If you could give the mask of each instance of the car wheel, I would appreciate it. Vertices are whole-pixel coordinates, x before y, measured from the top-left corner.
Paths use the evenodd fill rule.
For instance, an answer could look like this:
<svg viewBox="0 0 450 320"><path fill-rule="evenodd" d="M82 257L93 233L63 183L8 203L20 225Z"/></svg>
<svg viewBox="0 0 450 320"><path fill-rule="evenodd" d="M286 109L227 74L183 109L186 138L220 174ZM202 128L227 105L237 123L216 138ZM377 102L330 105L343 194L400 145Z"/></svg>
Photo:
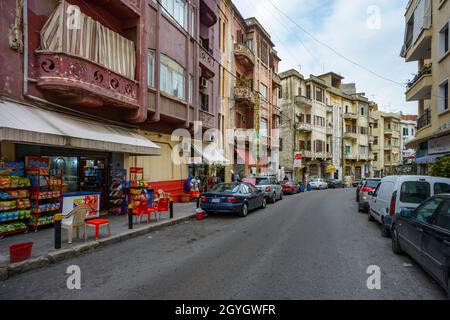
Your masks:
<svg viewBox="0 0 450 320"><path fill-rule="evenodd" d="M242 207L241 212L239 214L240 217L246 217L248 214L248 208L247 204L244 203Z"/></svg>
<svg viewBox="0 0 450 320"><path fill-rule="evenodd" d="M262 205L261 204L261 209L265 209L267 207L267 203L266 198L263 198Z"/></svg>
<svg viewBox="0 0 450 320"><path fill-rule="evenodd" d="M276 193L273 193L273 194L270 201L272 204L275 203L276 203L277 197L276 198Z"/></svg>
<svg viewBox="0 0 450 320"><path fill-rule="evenodd" d="M375 220L371 214L370 211L370 207L368 210L368 221L372 222L376 221Z"/></svg>
<svg viewBox="0 0 450 320"><path fill-rule="evenodd" d="M392 230L392 251L396 254L400 255L403 254L403 250L402 250L399 242L398 233L395 227L393 227Z"/></svg>
<svg viewBox="0 0 450 320"><path fill-rule="evenodd" d="M390 236L390 231L388 225L387 227L385 223L384 222L384 218L383 220L381 229L381 233L382 237L389 238Z"/></svg>

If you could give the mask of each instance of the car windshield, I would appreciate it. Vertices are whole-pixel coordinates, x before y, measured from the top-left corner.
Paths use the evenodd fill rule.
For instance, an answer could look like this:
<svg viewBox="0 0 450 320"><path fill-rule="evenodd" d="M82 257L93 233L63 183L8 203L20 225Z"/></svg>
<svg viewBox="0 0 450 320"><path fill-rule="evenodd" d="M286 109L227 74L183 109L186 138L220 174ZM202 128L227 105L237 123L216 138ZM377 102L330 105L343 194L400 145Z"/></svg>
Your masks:
<svg viewBox="0 0 450 320"><path fill-rule="evenodd" d="M269 185L270 183L270 182L269 178L256 178L256 185Z"/></svg>
<svg viewBox="0 0 450 320"><path fill-rule="evenodd" d="M365 187L370 188L376 188L381 181L379 180L367 180L365 184Z"/></svg>
<svg viewBox="0 0 450 320"><path fill-rule="evenodd" d="M319 179L314 179L310 182L319 182Z"/></svg>
<svg viewBox="0 0 450 320"><path fill-rule="evenodd" d="M224 183L216 186L212 189L213 192L217 192L232 193L236 193L239 191L240 185L235 183Z"/></svg>
<svg viewBox="0 0 450 320"><path fill-rule="evenodd" d="M401 189L400 197L400 201L404 203L410 203L419 204L426 200L426 199L430 197L431 193L431 188L430 183L426 182L416 181L409 181L403 183Z"/></svg>

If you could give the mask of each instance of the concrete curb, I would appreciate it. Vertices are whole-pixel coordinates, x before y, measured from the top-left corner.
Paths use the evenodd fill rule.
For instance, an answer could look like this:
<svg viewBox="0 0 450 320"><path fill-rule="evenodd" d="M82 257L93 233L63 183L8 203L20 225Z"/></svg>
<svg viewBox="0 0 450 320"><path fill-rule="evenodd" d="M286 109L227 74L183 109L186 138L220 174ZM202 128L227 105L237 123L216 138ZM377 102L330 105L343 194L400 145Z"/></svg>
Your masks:
<svg viewBox="0 0 450 320"><path fill-rule="evenodd" d="M192 219L197 215L195 213L190 215L186 216L144 227L144 228L136 230L128 230L120 234L101 239L97 241L93 241L75 246L71 248L67 248L63 249L50 251L48 254L32 258L28 260L0 267L0 281L3 281L14 276L33 270L45 267L51 264L55 264L68 259L93 252L98 248L101 248L147 234L165 227L176 225Z"/></svg>

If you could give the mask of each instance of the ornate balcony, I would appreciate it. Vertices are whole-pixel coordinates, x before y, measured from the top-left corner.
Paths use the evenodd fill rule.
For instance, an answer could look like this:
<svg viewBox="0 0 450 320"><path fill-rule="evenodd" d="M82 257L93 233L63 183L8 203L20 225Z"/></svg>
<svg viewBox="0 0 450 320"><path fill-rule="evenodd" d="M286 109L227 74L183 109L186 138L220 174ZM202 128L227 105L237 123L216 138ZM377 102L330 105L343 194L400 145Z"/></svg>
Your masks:
<svg viewBox="0 0 450 320"><path fill-rule="evenodd" d="M356 140L358 139L358 135L357 133L349 132L345 132L344 134L344 138L347 139L352 140Z"/></svg>
<svg viewBox="0 0 450 320"><path fill-rule="evenodd" d="M344 119L347 120L357 120L358 118L358 114L349 112L345 113L344 114Z"/></svg>
<svg viewBox="0 0 450 320"><path fill-rule="evenodd" d="M334 109L335 108L331 105L327 105L326 108L328 110L325 110L329 113L333 113Z"/></svg>
<svg viewBox="0 0 450 320"><path fill-rule="evenodd" d="M327 127L326 130L326 134L330 136L333 135L333 128L331 127Z"/></svg>
<svg viewBox="0 0 450 320"><path fill-rule="evenodd" d="M301 132L312 132L312 125L308 123L296 123L295 125L295 129Z"/></svg>
<svg viewBox="0 0 450 320"><path fill-rule="evenodd" d="M199 119L202 123L203 127L208 128L215 128L215 119L214 115L206 111L202 110L200 110L200 119Z"/></svg>
<svg viewBox="0 0 450 320"><path fill-rule="evenodd" d="M311 99L304 96L296 96L295 98L295 102L298 106L303 107L312 107L312 101Z"/></svg>
<svg viewBox="0 0 450 320"><path fill-rule="evenodd" d="M309 150L302 150L301 152L304 158L313 158L313 152Z"/></svg>
<svg viewBox="0 0 450 320"><path fill-rule="evenodd" d="M272 76L272 80L276 87L281 87L281 79L279 75L275 73L273 73Z"/></svg>
<svg viewBox="0 0 450 320"><path fill-rule="evenodd" d="M200 46L200 51L199 58L200 66L202 70L202 75L206 78L210 79L214 77L216 70L215 72L216 63L212 56L211 55L205 48L201 47Z"/></svg>
<svg viewBox="0 0 450 320"><path fill-rule="evenodd" d="M140 108L137 95L139 85L136 81L129 79L98 64L79 57L64 53L37 52L37 75L38 79L37 86L46 93L47 98L58 102L62 102L66 105L94 108L106 106L121 108L134 109Z"/></svg>
<svg viewBox="0 0 450 320"><path fill-rule="evenodd" d="M250 69L254 67L255 63L255 55L247 45L239 43L235 43L234 46L234 53L236 57L236 59L248 69Z"/></svg>
<svg viewBox="0 0 450 320"><path fill-rule="evenodd" d="M249 105L253 105L255 100L254 93L251 88L247 87L235 86L234 89L234 97L237 102L244 103Z"/></svg>

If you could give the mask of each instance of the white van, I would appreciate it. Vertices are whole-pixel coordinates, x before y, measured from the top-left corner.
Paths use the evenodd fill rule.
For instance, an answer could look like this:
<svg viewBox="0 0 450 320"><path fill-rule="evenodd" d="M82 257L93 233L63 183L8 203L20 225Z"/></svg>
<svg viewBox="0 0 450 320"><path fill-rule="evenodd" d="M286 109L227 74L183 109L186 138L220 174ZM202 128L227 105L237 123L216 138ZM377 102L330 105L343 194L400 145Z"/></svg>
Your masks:
<svg viewBox="0 0 450 320"><path fill-rule="evenodd" d="M403 210L411 210L416 208L428 198L436 194L450 193L450 178L444 178L425 176L389 176L382 179L381 182L373 192L369 192L370 197L369 204L369 221L375 220L382 224L382 236L386 237L390 237L390 229L393 216L400 213Z"/></svg>

